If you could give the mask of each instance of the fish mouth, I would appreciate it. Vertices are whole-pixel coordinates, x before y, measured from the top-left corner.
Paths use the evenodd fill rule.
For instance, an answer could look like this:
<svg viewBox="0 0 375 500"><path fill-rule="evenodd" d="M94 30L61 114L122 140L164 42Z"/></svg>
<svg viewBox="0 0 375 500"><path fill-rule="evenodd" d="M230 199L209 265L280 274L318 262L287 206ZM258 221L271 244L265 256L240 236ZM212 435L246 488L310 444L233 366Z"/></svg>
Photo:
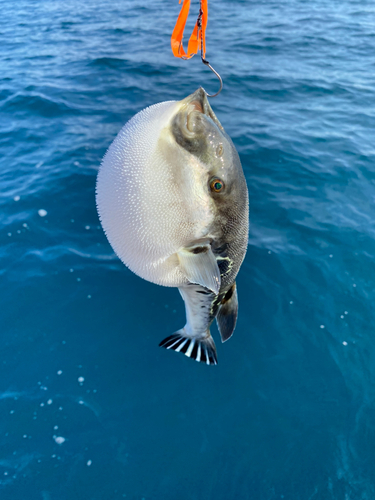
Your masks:
<svg viewBox="0 0 375 500"><path fill-rule="evenodd" d="M212 109L208 101L207 94L205 90L201 86L192 94L180 102L188 107L187 118L188 124L188 129L191 130L189 126L189 118L192 114L198 113L206 116L212 120L222 131L224 129Z"/></svg>
<svg viewBox="0 0 375 500"><path fill-rule="evenodd" d="M175 119L175 124L177 124L183 137L187 140L190 141L202 134L207 127L209 122L213 123L222 131L224 130L212 109L208 101L207 94L203 88L199 88L192 94L181 101L177 115Z"/></svg>

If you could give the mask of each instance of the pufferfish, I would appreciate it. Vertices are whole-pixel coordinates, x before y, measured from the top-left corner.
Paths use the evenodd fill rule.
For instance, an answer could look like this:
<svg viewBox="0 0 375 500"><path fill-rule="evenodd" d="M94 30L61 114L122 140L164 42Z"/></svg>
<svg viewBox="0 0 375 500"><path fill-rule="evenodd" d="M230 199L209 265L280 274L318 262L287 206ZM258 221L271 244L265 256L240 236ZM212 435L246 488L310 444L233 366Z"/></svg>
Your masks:
<svg viewBox="0 0 375 500"><path fill-rule="evenodd" d="M217 365L216 347L210 332L210 326L215 318L223 343L232 336L237 321L238 301L235 280L246 253L248 238L248 190L238 153L210 106L205 90L201 88L181 101L169 101L156 104L141 111L126 123L105 154L97 177L96 196L98 213L106 235L114 251L128 268L143 279L162 286L177 287L185 303L186 313L186 326L164 339L159 345L209 365Z"/></svg>

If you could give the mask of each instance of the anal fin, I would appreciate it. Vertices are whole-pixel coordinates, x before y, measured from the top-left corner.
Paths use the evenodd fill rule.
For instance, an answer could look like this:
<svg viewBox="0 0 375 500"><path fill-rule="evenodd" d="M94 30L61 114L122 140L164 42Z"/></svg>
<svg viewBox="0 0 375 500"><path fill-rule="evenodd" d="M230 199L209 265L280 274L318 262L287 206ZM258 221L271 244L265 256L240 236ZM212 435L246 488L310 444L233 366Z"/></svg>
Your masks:
<svg viewBox="0 0 375 500"><path fill-rule="evenodd" d="M238 311L238 300L236 284L235 282L227 292L221 301L216 319L218 328L221 336L222 342L224 342L229 339L232 335L235 328L237 319Z"/></svg>
<svg viewBox="0 0 375 500"><path fill-rule="evenodd" d="M181 352L187 356L199 362L202 362L208 365L217 365L217 358L216 347L212 337L209 335L204 338L196 338L186 337L184 334L184 329L182 329L160 342L159 346L169 349L175 350L177 352Z"/></svg>

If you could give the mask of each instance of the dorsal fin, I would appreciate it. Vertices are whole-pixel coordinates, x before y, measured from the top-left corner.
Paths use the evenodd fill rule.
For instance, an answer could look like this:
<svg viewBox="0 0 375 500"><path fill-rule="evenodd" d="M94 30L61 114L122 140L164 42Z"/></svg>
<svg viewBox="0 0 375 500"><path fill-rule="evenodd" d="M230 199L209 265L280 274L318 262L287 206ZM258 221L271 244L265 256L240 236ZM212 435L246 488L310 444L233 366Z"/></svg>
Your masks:
<svg viewBox="0 0 375 500"><path fill-rule="evenodd" d="M216 318L218 328L221 336L222 342L224 342L229 339L232 335L235 328L237 319L238 311L238 300L236 283L234 283L230 289L226 293L221 301L218 312Z"/></svg>

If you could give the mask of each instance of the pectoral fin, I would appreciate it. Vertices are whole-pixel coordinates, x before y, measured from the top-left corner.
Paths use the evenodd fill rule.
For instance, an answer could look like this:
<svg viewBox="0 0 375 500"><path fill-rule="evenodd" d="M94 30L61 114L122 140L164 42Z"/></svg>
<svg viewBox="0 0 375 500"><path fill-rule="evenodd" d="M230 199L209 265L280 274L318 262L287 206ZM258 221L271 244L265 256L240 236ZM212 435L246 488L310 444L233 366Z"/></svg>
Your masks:
<svg viewBox="0 0 375 500"><path fill-rule="evenodd" d="M221 302L216 319L219 331L221 336L222 342L224 342L229 339L232 335L236 325L238 310L238 301L236 285L235 282L225 295Z"/></svg>
<svg viewBox="0 0 375 500"><path fill-rule="evenodd" d="M178 252L178 256L181 268L187 279L191 282L202 286L210 290L217 295L219 292L221 283L220 272L216 259L209 244L202 244L180 249Z"/></svg>

